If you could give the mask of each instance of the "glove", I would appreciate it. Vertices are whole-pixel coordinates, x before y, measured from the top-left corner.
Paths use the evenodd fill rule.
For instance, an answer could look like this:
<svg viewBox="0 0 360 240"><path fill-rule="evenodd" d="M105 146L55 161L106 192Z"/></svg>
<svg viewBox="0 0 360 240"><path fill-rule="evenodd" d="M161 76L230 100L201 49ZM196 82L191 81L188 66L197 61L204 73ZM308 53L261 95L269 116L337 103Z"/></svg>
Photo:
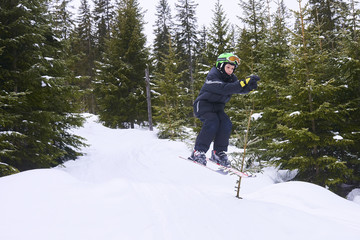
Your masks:
<svg viewBox="0 0 360 240"><path fill-rule="evenodd" d="M260 77L256 75L253 75L246 77L245 80L241 80L240 83L241 86L244 87L249 86L247 87L251 90L249 91L256 89L257 87L257 81L261 80L260 79Z"/></svg>

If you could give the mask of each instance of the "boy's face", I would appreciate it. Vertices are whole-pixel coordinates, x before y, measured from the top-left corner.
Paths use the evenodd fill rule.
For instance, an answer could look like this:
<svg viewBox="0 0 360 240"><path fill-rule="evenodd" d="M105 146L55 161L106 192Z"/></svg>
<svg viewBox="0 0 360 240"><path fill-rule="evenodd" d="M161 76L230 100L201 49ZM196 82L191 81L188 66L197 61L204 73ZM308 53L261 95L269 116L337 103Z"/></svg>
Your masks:
<svg viewBox="0 0 360 240"><path fill-rule="evenodd" d="M234 72L235 66L230 64L226 64L224 68L224 69L226 73L226 74L230 75Z"/></svg>

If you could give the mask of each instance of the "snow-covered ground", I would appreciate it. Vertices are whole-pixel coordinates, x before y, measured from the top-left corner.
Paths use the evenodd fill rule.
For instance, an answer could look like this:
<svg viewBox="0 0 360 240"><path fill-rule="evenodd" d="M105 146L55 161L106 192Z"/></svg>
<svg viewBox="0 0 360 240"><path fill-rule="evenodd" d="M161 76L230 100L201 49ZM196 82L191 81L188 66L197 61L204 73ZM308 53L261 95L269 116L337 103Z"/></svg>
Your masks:
<svg viewBox="0 0 360 240"><path fill-rule="evenodd" d="M85 149L86 155L75 161L66 162L65 167L28 171L6 177L0 178L0 240L127 240L148 240L234 239L315 240L336 240L340 239L353 240L360 240L360 204L343 199L323 188L312 184L301 182L273 183L277 178L275 169L269 169L256 177L242 179L241 193L242 201L235 197L236 176L222 175L179 158L178 155L189 156L189 150L184 143L156 139L156 133L141 129L125 130L115 130L107 128L96 122L96 116L90 116L84 127L74 132L86 138L91 146Z"/></svg>

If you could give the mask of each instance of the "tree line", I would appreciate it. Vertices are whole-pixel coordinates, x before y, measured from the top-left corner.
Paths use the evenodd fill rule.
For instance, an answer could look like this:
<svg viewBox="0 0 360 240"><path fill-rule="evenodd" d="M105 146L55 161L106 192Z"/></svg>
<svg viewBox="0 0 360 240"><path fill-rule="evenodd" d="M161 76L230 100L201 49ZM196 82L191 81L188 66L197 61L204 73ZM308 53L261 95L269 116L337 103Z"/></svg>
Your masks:
<svg viewBox="0 0 360 240"><path fill-rule="evenodd" d="M0 175L6 175L12 172L42 167L51 167L80 155L79 149L85 142L78 136L71 134L70 129L81 125L83 120L79 113L86 112L97 114L104 125L114 128L132 128L136 125L147 125L147 112L145 82L145 69L149 67L154 119L161 138L187 138L188 128L199 131L199 123L193 115L192 104L217 56L224 52L233 52L242 59L235 73L240 79L254 73L261 77L258 90L246 95L234 96L226 109L234 124L233 144L241 146L250 112L256 113L249 135L248 165L274 164L283 169L298 170L296 179L316 183L342 195L360 185L360 118L359 4L354 0L309 0L306 5L299 0L299 9L290 12L282 0L239 0L233 5L243 12L234 23L226 14L220 0L213 5L212 19L207 26L198 26L196 13L198 4L193 0L177 0L173 10L167 0L158 0L156 6L156 21L153 27L155 37L150 48L146 46L144 11L137 0L92 0L82 0L76 15L70 12L70 0L47 0L17 1L4 0L0 4ZM275 2L276 10L270 7Z"/></svg>

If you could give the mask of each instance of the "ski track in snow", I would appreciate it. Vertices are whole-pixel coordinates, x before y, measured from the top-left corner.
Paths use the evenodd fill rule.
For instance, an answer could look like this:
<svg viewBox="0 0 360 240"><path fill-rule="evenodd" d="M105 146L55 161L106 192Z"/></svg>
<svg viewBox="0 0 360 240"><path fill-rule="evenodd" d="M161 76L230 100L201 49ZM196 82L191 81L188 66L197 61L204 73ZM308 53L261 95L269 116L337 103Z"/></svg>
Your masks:
<svg viewBox="0 0 360 240"><path fill-rule="evenodd" d="M360 236L360 205L342 198L319 186L302 182L290 182L275 184L271 175L274 171L270 169L254 178L242 178L241 195L244 199L240 200L235 197L236 176L222 175L177 157L180 155L187 156L191 153L184 143L156 139L156 133L141 129L117 130L107 128L98 123L96 116L88 115L88 120L84 127L73 131L86 138L91 146L84 149L86 155L56 168L33 170L6 177L0 178L0 209L1 213L0 224L1 240L21 240L25 239L48 240L86 240L167 239L247 239L302 240L337 239L358 240Z"/></svg>

